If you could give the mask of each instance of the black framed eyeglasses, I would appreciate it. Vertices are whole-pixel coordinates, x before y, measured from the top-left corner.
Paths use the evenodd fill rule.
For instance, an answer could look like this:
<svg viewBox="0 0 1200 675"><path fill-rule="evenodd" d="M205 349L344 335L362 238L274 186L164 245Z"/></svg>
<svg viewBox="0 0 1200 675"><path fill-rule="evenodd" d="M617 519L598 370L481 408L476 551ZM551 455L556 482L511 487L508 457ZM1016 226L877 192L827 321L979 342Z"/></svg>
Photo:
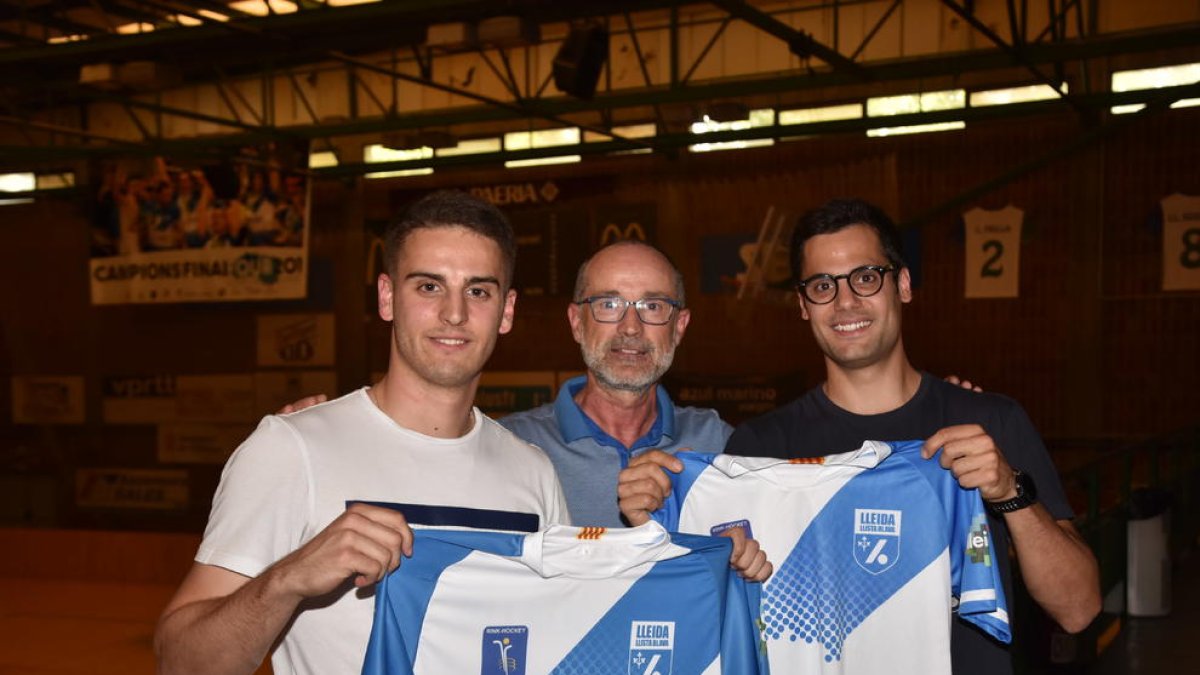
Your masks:
<svg viewBox="0 0 1200 675"><path fill-rule="evenodd" d="M648 297L633 301L617 296L590 296L574 303L578 305L590 304L593 319L601 323L617 323L623 319L629 307L633 306L640 321L652 325L663 325L669 322L674 311L682 307L681 303L673 299L662 297Z"/></svg>
<svg viewBox="0 0 1200 675"><path fill-rule="evenodd" d="M797 287L808 301L814 304L828 304L836 298L839 290L838 279L846 279L851 292L860 297L869 297L878 293L882 287L887 272L895 272L898 268L893 265L882 266L876 265L865 265L854 269L847 273L838 275L824 274L817 274L799 282Z"/></svg>

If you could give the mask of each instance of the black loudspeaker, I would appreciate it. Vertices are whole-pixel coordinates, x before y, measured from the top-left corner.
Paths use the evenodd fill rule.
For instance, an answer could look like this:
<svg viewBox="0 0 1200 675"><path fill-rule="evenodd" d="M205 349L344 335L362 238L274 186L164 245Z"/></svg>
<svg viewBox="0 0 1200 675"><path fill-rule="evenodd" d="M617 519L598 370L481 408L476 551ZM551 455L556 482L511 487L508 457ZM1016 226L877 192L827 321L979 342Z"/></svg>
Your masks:
<svg viewBox="0 0 1200 675"><path fill-rule="evenodd" d="M601 70L608 58L609 50L609 34L604 26L597 24L586 24L572 27L553 61L553 74L556 87L562 92L581 99L591 99L594 95Z"/></svg>

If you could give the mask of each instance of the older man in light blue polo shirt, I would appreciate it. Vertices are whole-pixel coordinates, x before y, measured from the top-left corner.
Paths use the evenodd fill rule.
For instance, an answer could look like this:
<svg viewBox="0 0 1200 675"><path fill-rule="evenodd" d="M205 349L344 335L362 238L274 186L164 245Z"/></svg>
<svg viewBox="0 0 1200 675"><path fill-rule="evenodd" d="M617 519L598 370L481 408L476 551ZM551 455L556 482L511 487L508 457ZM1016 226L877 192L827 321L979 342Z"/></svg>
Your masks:
<svg viewBox="0 0 1200 675"><path fill-rule="evenodd" d="M542 448L551 458L563 487L573 524L623 527L617 501L617 475L633 457L653 447L672 454L683 447L719 453L730 434L731 427L721 420L714 410L688 407L677 409L663 387L654 386L652 393L657 413L648 431L628 446L607 432L576 403L576 396L589 385L587 376L580 376L563 383L555 402L532 410L507 416L499 421L521 438Z"/></svg>
<svg viewBox="0 0 1200 675"><path fill-rule="evenodd" d="M564 383L554 403L503 418L499 421L521 438L541 447L553 462L568 503L572 524L583 526L624 527L618 503L618 474L635 458L653 450L671 454L687 448L720 453L732 430L713 410L676 407L658 381L668 369L689 322L681 274L660 251L643 243L626 241L603 248L581 266L577 277L574 298L567 311L574 338L580 344L587 374ZM765 580L773 569L758 545L736 528L728 532L735 544L730 564L748 579Z"/></svg>
<svg viewBox="0 0 1200 675"><path fill-rule="evenodd" d="M565 382L554 403L504 417L499 422L524 439L541 447L552 459L566 494L572 521L575 525L623 527L617 497L618 473L635 457L653 448L670 453L686 448L720 453L732 430L712 409L676 408L659 381L668 368L690 320L681 274L662 253L647 244L625 241L603 248L581 266L568 316L574 338L580 344L588 374Z"/></svg>

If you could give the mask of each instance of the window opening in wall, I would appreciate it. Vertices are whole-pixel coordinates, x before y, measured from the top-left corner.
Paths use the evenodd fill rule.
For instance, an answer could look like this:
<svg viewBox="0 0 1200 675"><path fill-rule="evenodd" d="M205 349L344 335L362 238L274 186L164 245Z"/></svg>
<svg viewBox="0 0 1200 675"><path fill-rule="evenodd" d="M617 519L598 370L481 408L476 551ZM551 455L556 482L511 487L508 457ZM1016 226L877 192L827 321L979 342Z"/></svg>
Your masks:
<svg viewBox="0 0 1200 675"><path fill-rule="evenodd" d="M1111 77L1111 91L1118 92L1138 91L1193 84L1200 81L1200 62L1170 66L1114 72ZM1136 112L1144 108L1143 103L1114 106L1109 110L1114 114L1122 114ZM1200 105L1200 98L1178 100L1172 104L1170 108L1182 108Z"/></svg>
<svg viewBox="0 0 1200 675"><path fill-rule="evenodd" d="M971 107L983 107L1055 99L1060 97L1051 85L1043 84L1004 88L971 92L969 96L969 103ZM1069 93L1068 84L1064 82L1060 85L1063 93Z"/></svg>
<svg viewBox="0 0 1200 675"><path fill-rule="evenodd" d="M965 89L955 89L942 91L869 98L866 105L866 109L868 117L880 117L965 108L966 94ZM871 137L882 137L894 135L931 132L965 128L965 121L948 121L946 122L867 129L867 135Z"/></svg>
<svg viewBox="0 0 1200 675"><path fill-rule="evenodd" d="M694 135L701 135L714 132L736 130L741 130L773 126L775 122L775 112L773 108L750 110L746 119L729 121L717 121L706 115L700 120L693 123L690 128L690 132ZM774 144L775 140L770 138L693 144L688 146L689 152L707 152L769 146Z"/></svg>
<svg viewBox="0 0 1200 675"><path fill-rule="evenodd" d="M363 147L364 163L378 163L404 161L413 161L432 158L434 154L431 148L425 147L410 149L392 149L380 144L369 144ZM373 172L367 173L365 177L371 179L415 176L432 174L434 171L432 167L419 167L419 168Z"/></svg>

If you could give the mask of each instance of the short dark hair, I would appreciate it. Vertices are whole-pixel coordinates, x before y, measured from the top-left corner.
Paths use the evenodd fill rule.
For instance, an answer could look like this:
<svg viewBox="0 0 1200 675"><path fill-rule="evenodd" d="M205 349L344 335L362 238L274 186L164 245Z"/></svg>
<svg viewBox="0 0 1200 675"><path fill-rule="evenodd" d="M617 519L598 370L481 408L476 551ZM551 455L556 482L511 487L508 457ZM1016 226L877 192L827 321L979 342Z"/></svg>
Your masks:
<svg viewBox="0 0 1200 675"><path fill-rule="evenodd" d="M901 251L901 243L898 229L889 216L881 209L861 199L835 199L807 212L799 218L791 239L790 258L793 280L799 283L803 270L804 246L809 239L818 235L834 233L854 225L863 225L875 230L889 264L902 268L906 266Z"/></svg>
<svg viewBox="0 0 1200 675"><path fill-rule="evenodd" d="M388 226L384 236L384 248L386 268L389 272L393 271L400 250L413 231L424 228L462 227L494 241L499 247L503 257L505 277L503 281L506 288L511 287L516 260L517 247L514 232L508 220L500 210L486 201L459 190L439 190L423 197L408 207L399 218Z"/></svg>

